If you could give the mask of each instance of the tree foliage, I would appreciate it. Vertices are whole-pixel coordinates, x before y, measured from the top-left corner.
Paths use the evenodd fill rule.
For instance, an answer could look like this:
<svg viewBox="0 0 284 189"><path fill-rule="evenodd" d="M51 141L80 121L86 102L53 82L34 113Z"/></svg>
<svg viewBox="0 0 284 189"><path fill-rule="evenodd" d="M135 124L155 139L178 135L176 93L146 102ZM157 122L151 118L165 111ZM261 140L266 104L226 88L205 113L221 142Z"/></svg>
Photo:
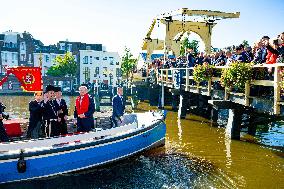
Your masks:
<svg viewBox="0 0 284 189"><path fill-rule="evenodd" d="M186 37L182 42L181 44L180 53L181 55L185 55L186 50L189 49L193 49L194 53L197 54L198 52L199 45L199 41L195 40L189 41L190 40Z"/></svg>
<svg viewBox="0 0 284 189"><path fill-rule="evenodd" d="M67 52L63 57L59 56L56 57L54 61L55 61L56 65L53 66L48 69L47 74L47 75L52 76L63 77L67 76L71 77L75 77L77 73L77 64L75 60L75 59L70 52Z"/></svg>
<svg viewBox="0 0 284 189"><path fill-rule="evenodd" d="M133 74L133 72L135 68L137 63L137 59L133 58L133 54L129 51L131 50L127 48L125 48L123 57L122 58L122 62L121 67L122 73L125 77L126 76L127 81L128 81L131 74Z"/></svg>
<svg viewBox="0 0 284 189"><path fill-rule="evenodd" d="M250 46L247 40L243 40L242 44L243 44L245 48Z"/></svg>

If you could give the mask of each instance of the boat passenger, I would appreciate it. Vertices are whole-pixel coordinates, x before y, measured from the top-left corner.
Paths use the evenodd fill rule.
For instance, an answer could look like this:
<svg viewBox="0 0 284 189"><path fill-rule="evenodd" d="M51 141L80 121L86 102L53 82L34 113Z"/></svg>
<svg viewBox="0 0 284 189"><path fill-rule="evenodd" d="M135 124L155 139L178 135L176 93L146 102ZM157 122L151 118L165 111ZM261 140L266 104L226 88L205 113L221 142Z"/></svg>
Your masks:
<svg viewBox="0 0 284 189"><path fill-rule="evenodd" d="M59 127L59 131L61 135L66 135L68 133L67 130L67 124L66 122L68 114L68 110L66 102L62 97L62 94L61 87L55 87L55 93L56 101L59 107L58 115Z"/></svg>
<svg viewBox="0 0 284 189"><path fill-rule="evenodd" d="M39 138L42 134L42 128L41 130L42 124L42 117L43 109L42 105L43 101L42 102L43 95L42 97L42 92L36 92L34 93L35 99L29 103L30 118L29 119L29 125L27 133L27 138L34 138L32 139Z"/></svg>
<svg viewBox="0 0 284 189"><path fill-rule="evenodd" d="M117 95L113 97L112 103L113 111L112 115L113 127L117 127L119 124L119 123L121 124L123 120L123 116L125 108L125 103L123 97L123 89L122 87L118 87L117 90Z"/></svg>
<svg viewBox="0 0 284 189"><path fill-rule="evenodd" d="M49 84L46 88L45 95L44 93L43 114L43 118L45 125L45 131L46 137L51 137L60 135L59 134L59 126L58 113L59 107L56 102L55 100L54 89L55 91L54 86L50 85Z"/></svg>
<svg viewBox="0 0 284 189"><path fill-rule="evenodd" d="M0 142L8 142L9 140L9 138L4 127L3 122L3 117L4 119L3 115L2 115L5 108L4 103L3 105L0 101Z"/></svg>
<svg viewBox="0 0 284 189"><path fill-rule="evenodd" d="M93 115L95 111L95 105L94 100L88 93L88 85L84 84L82 84L79 88L79 94L80 94L76 99L75 106L74 117L76 120L77 128L77 132L89 132L93 127L94 129L94 119Z"/></svg>

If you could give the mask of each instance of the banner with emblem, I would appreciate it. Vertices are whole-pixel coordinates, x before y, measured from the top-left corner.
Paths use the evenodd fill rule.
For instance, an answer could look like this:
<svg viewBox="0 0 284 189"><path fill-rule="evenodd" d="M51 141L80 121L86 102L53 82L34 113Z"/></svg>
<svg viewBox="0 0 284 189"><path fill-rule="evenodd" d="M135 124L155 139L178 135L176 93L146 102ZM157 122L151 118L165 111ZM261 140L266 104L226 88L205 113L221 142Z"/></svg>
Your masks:
<svg viewBox="0 0 284 189"><path fill-rule="evenodd" d="M12 74L13 74L16 76L20 83L24 91L31 92L42 91L42 82L41 67L13 67L11 68L6 68L7 72L7 75Z"/></svg>

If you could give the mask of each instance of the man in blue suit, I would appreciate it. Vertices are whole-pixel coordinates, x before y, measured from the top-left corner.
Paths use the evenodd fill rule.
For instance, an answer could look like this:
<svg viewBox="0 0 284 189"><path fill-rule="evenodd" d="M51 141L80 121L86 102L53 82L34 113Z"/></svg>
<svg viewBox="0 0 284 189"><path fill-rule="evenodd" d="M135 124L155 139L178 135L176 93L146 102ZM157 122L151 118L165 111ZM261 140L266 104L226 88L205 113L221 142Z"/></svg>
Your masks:
<svg viewBox="0 0 284 189"><path fill-rule="evenodd" d="M112 115L113 125L115 127L117 127L119 123L122 123L124 111L125 109L125 103L123 97L123 88L119 87L117 89L117 95L113 97L112 103L113 111Z"/></svg>

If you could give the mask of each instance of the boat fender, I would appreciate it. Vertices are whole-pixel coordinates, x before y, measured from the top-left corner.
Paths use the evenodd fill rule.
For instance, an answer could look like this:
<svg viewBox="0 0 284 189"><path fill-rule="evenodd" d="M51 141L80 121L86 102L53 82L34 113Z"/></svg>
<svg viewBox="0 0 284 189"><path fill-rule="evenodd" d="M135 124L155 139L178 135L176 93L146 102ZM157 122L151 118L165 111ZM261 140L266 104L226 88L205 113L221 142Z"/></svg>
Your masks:
<svg viewBox="0 0 284 189"><path fill-rule="evenodd" d="M17 169L19 173L23 173L26 172L26 160L24 160L24 155L23 154L24 150L21 150L20 157L17 163Z"/></svg>

